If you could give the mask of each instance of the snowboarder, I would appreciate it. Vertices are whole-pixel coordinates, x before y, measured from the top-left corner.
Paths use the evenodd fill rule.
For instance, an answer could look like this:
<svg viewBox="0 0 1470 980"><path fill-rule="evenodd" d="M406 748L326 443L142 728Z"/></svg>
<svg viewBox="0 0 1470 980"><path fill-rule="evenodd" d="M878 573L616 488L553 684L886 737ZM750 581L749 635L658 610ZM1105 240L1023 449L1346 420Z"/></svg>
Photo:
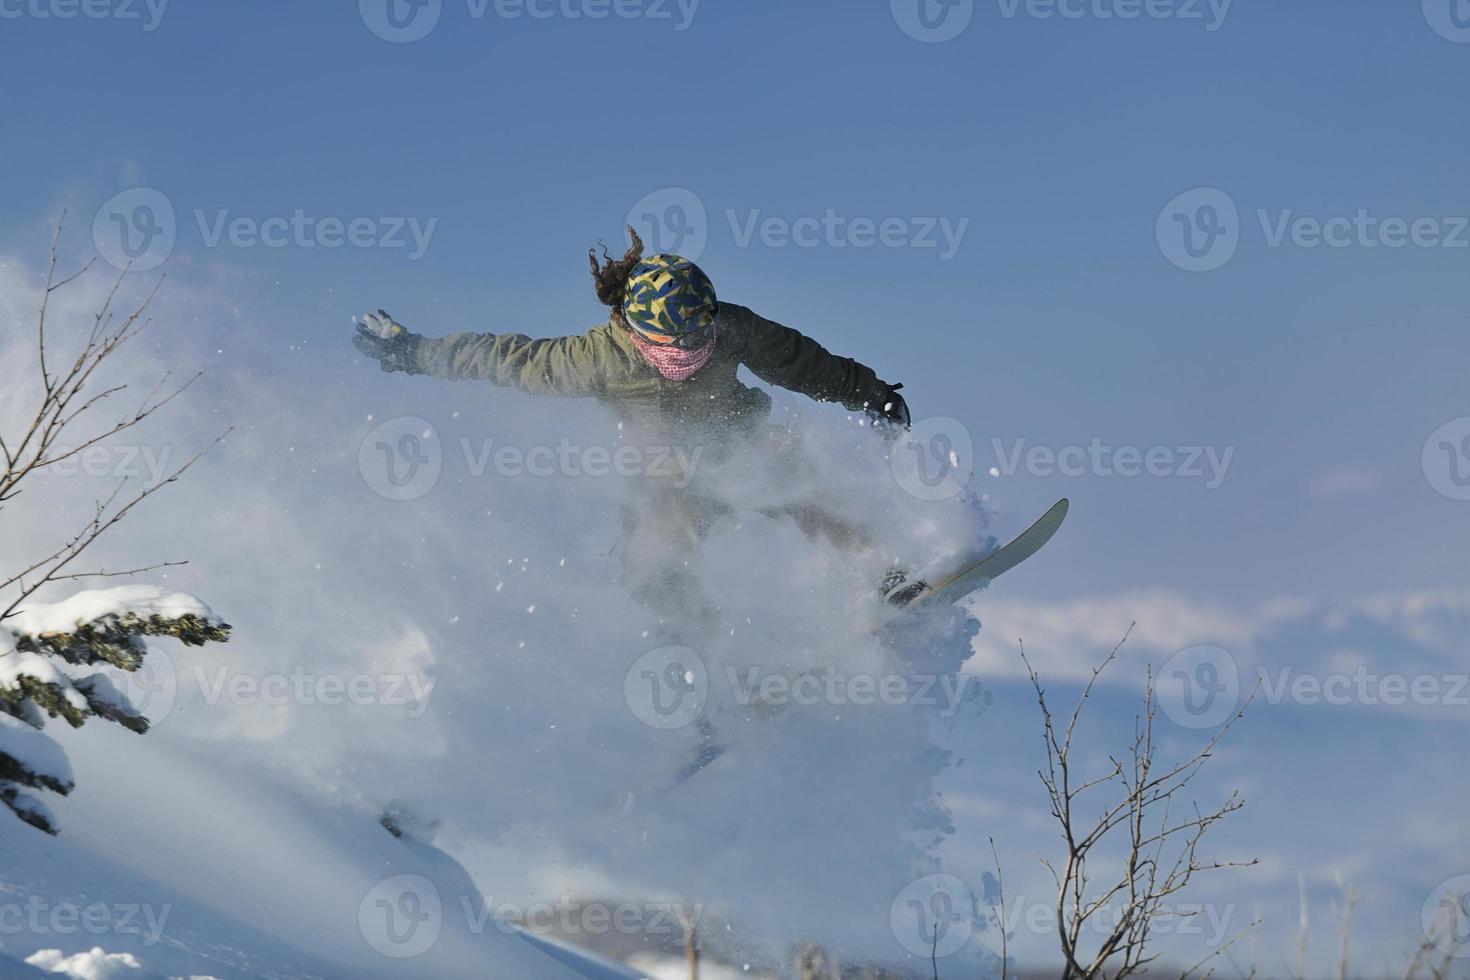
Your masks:
<svg viewBox="0 0 1470 980"><path fill-rule="evenodd" d="M717 464L738 451L756 448L791 465L793 453L777 444L768 425L771 397L738 381L737 370L743 364L762 380L810 397L867 413L879 426L908 428L911 418L899 386L881 381L872 369L852 359L831 354L816 341L738 305L719 301L710 278L693 262L671 253L643 257L643 243L630 227L632 245L621 259L588 253L597 296L610 309L609 321L578 335L536 340L521 334L461 333L433 340L410 332L382 309L358 322L354 344L386 370L457 380L482 380L536 394L595 398L618 415L627 431L669 445L695 445L704 462ZM686 567L704 535L731 508L714 488L648 477L641 481L643 493L624 507L624 583L640 601L667 613L709 610ZM822 534L850 550L866 545L864 533L810 501L764 510L793 518L808 535ZM884 586L890 591L902 581L894 576Z"/></svg>

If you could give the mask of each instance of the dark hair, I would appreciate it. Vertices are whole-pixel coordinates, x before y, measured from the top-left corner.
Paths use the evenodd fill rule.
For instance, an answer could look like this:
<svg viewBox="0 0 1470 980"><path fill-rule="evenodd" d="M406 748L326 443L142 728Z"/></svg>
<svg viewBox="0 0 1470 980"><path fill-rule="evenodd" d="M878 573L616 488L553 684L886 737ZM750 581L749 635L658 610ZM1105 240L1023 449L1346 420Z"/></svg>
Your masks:
<svg viewBox="0 0 1470 980"><path fill-rule="evenodd" d="M610 308L613 321L627 328L623 313L623 305L626 294L629 275L642 259L644 244L635 230L629 225L628 231L632 244L621 259L613 259L604 243L600 242L604 262L599 262L595 249L589 249L589 260L598 299Z"/></svg>

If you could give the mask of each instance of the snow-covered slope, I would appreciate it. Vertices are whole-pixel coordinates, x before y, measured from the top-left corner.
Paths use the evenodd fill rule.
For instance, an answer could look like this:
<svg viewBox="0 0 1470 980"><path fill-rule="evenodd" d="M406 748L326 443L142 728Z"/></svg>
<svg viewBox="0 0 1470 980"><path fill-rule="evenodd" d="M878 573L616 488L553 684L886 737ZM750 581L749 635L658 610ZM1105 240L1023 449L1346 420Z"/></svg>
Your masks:
<svg viewBox="0 0 1470 980"><path fill-rule="evenodd" d="M144 973L113 965L116 976L252 978L507 977L614 980L639 976L592 959L550 954L518 937L463 914L461 900L472 901L478 890L464 870L439 850L390 836L367 812L316 807L286 788L242 771L216 753L190 752L164 738L122 738L96 724L63 739L79 777L78 790L64 802L66 832L54 839L12 821L0 830L0 942L14 959L52 948L69 957L100 947L108 953L135 957ZM443 898L440 912L414 907L401 896L425 890L394 892L395 881L426 882Z"/></svg>

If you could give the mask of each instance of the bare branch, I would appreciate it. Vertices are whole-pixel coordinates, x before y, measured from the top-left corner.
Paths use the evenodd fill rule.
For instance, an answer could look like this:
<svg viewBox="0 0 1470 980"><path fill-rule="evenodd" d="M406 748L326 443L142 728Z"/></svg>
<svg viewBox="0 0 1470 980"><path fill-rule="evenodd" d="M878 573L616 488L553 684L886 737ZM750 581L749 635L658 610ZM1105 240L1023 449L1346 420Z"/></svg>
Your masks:
<svg viewBox="0 0 1470 980"><path fill-rule="evenodd" d="M39 569L43 574L27 586L18 575L0 584L0 588L19 582L21 586L18 596L0 614L0 622L14 615L20 605L43 585L56 580L59 573L68 566L108 530L116 525L134 508L160 490L175 482L211 449L225 438L232 428L222 434L159 482L144 488L120 507L108 514L107 503L100 504L92 521L63 548L37 565L32 565L23 575ZM121 483L107 502L116 497L121 487Z"/></svg>
<svg viewBox="0 0 1470 980"><path fill-rule="evenodd" d="M1007 922L1003 877L1000 861L993 836L989 840L996 869L1000 920L999 925L1001 936L1001 954L1002 960L1000 980L1008 980L1008 949Z"/></svg>
<svg viewBox="0 0 1470 980"><path fill-rule="evenodd" d="M1127 759L1109 756L1109 769L1091 778L1079 778L1071 759L1084 711L1105 670L1114 663L1133 626L1091 672L1063 731L1058 731L1041 679L1020 643L1019 648L1040 709L1046 760L1038 775L1045 788L1066 849L1063 862L1044 861L1056 886L1057 935L1063 959L1063 980L1114 980L1142 973L1158 956L1150 950L1154 924L1164 918L1188 915L1168 908L1168 899L1187 887L1196 873L1256 863L1201 860L1198 851L1203 835L1214 825L1243 806L1237 793L1209 812L1192 805L1190 818L1170 819L1173 805L1244 710L1244 706L1191 757L1155 771L1155 725L1158 702L1150 670ZM1088 860L1104 841L1126 833L1126 847L1119 872L1104 888L1094 890ZM1106 807L1092 824L1078 824L1075 805L1081 795L1106 786L1116 786L1122 797ZM1111 910L1117 911L1100 941L1084 954L1082 938L1088 924ZM1192 968L1192 972L1223 952L1221 948Z"/></svg>
<svg viewBox="0 0 1470 980"><path fill-rule="evenodd" d="M147 566L125 570L114 571L100 570L95 572L77 573L51 576L50 581L55 582L93 578L127 577L163 568L180 566L188 564L188 560L174 560L172 561L163 561Z"/></svg>

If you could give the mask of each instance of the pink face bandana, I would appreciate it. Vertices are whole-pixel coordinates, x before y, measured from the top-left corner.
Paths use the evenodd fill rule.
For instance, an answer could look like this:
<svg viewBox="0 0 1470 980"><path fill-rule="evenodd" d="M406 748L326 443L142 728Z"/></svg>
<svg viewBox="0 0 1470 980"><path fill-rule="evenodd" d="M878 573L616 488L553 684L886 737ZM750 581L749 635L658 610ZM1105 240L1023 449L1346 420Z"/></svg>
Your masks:
<svg viewBox="0 0 1470 980"><path fill-rule="evenodd" d="M630 334L635 345L643 357L666 379L677 381L686 380L706 365L714 352L717 338L713 334L706 343L695 349L683 349L671 344L663 345L646 341L635 332Z"/></svg>

